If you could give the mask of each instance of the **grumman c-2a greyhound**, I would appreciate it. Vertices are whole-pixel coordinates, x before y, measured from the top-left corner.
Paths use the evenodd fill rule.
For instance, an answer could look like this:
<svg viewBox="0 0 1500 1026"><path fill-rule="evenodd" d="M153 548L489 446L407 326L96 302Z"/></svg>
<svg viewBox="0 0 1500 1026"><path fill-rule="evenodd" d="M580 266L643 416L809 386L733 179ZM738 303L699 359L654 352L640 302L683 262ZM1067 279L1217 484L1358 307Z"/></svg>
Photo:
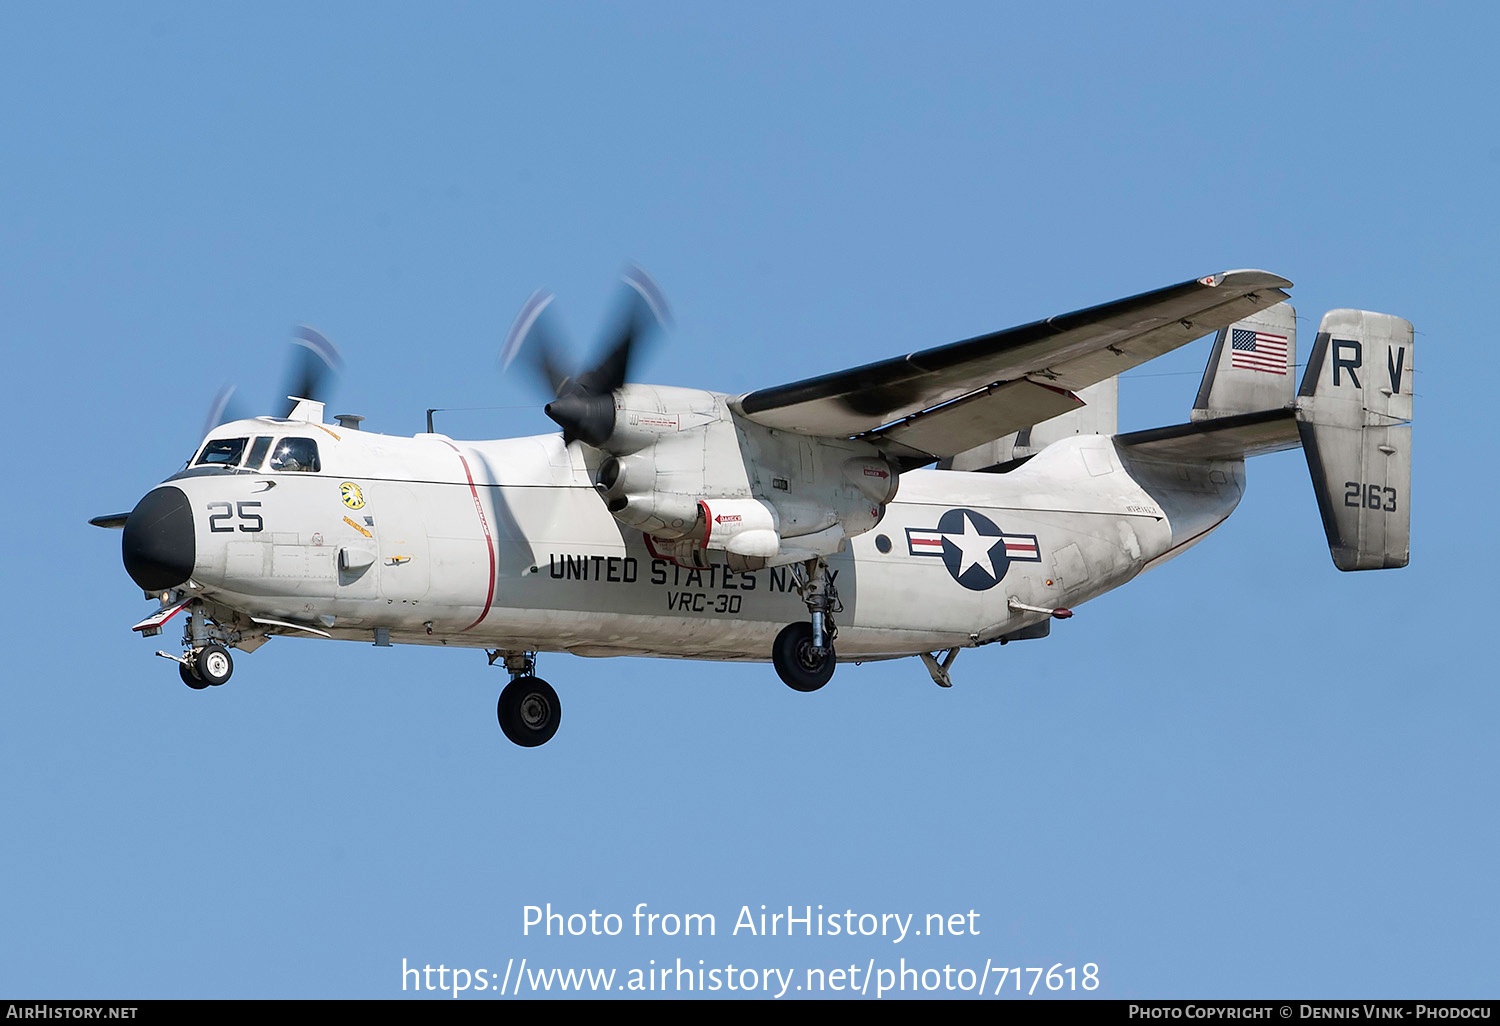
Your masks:
<svg viewBox="0 0 1500 1026"><path fill-rule="evenodd" d="M659 291L638 269L628 274L620 333L597 367L570 377L548 335L547 295L527 302L503 350L546 376L555 397L545 408L561 434L465 443L430 430L407 438L359 430L354 416L328 424L311 378L286 416L237 419L212 428L185 468L146 494L133 511L92 522L122 529L126 571L160 607L133 629L151 637L176 617L185 624L179 674L194 689L226 682L233 648L250 653L276 635L481 648L512 675L497 706L503 732L523 747L546 743L561 721L557 693L534 673L537 652L772 662L786 685L810 692L828 683L838 661L917 656L944 688L960 649L1047 636L1051 620L1197 544L1231 514L1244 492L1246 457L1302 445L1334 562L1341 571L1400 567L1408 563L1413 326L1394 316L1344 309L1325 314L1295 395L1296 323L1283 278L1256 269L1225 272L952 344L740 395L626 382L632 347L663 318ZM1117 434L1117 375L1212 332L1218 334L1188 423ZM310 330L301 339L311 354L327 348Z"/></svg>

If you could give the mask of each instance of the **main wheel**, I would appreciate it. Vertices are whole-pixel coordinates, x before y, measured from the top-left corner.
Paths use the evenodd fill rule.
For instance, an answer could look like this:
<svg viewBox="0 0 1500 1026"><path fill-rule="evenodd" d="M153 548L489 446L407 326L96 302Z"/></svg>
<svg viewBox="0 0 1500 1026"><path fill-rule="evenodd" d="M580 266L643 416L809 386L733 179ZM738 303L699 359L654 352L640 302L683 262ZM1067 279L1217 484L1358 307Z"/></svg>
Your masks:
<svg viewBox="0 0 1500 1026"><path fill-rule="evenodd" d="M508 739L519 746L534 747L544 744L555 734L560 723L560 702L555 691L546 681L536 677L522 676L511 681L502 691L498 701L497 714L500 727Z"/></svg>
<svg viewBox="0 0 1500 1026"><path fill-rule="evenodd" d="M190 688L197 690L205 689L210 686L208 682L198 677L192 669L185 663L179 663L179 670L182 681Z"/></svg>
<svg viewBox="0 0 1500 1026"><path fill-rule="evenodd" d="M779 676L789 687L801 692L813 692L824 686L831 678L836 667L836 655L831 641L825 638L825 647L820 655L814 650L812 624L806 621L799 621L788 625L779 633L773 645L773 663Z"/></svg>
<svg viewBox="0 0 1500 1026"><path fill-rule="evenodd" d="M233 670L232 658L226 648L216 644L210 644L197 653L195 661L195 668L198 676L209 685L221 685L229 679Z"/></svg>

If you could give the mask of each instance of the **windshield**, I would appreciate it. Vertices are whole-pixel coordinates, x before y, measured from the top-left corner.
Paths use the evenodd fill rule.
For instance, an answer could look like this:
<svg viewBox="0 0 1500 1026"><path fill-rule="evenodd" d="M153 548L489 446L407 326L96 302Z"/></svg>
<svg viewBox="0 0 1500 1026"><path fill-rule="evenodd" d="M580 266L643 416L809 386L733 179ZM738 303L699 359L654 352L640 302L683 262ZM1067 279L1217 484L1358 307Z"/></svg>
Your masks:
<svg viewBox="0 0 1500 1026"><path fill-rule="evenodd" d="M244 437L236 438L216 439L208 441L195 463L200 466L219 466L230 467L238 465L248 440Z"/></svg>

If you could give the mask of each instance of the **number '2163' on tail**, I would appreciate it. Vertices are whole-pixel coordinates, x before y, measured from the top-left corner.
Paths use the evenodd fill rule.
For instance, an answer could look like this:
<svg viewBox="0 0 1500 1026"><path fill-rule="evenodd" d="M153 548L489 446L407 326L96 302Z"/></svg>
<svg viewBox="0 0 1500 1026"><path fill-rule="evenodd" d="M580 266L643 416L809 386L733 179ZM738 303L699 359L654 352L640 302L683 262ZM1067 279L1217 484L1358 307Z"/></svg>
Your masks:
<svg viewBox="0 0 1500 1026"><path fill-rule="evenodd" d="M1396 316L1341 308L1324 314L1300 386L1297 403L1298 427L1334 564L1345 571L1405 567L1409 561L1411 452L1413 399L1413 329L1411 323Z"/></svg>

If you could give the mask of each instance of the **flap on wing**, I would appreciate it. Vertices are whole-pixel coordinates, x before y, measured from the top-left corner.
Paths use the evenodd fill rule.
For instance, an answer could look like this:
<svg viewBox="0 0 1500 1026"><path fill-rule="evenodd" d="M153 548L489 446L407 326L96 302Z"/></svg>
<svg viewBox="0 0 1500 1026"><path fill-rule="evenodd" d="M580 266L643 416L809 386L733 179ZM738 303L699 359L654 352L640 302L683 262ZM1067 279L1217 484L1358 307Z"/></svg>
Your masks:
<svg viewBox="0 0 1500 1026"><path fill-rule="evenodd" d="M922 453L938 456L952 455L1079 408L1084 401L1071 391L1021 378L991 386L950 403L914 415L874 433L872 439L891 439Z"/></svg>
<svg viewBox="0 0 1500 1026"><path fill-rule="evenodd" d="M746 394L735 401L736 412L770 428L839 438L862 434L904 419L994 385L1029 378L1069 391L1106 379L1283 300L1290 281L1262 270L1226 272L983 336L855 368ZM933 455L950 455L978 443L954 444L936 437L936 420L922 433L927 445L913 446ZM998 435L1036 421L1003 426ZM1047 417L1064 411L1053 408Z"/></svg>
<svg viewBox="0 0 1500 1026"><path fill-rule="evenodd" d="M1286 408L1230 416L1117 435L1116 443L1129 449L1129 455L1175 460L1199 460L1236 459L1294 448L1301 444L1295 410Z"/></svg>

